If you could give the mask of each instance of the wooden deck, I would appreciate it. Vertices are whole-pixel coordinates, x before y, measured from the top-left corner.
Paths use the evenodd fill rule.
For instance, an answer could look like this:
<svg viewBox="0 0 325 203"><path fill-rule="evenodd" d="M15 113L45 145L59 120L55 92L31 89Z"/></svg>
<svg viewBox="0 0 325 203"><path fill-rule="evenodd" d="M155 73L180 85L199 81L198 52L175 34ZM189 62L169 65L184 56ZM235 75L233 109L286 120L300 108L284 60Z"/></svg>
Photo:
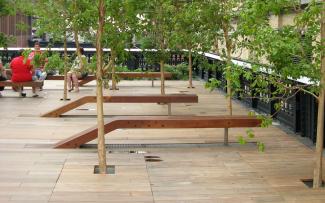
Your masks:
<svg viewBox="0 0 325 203"><path fill-rule="evenodd" d="M17 94L8 88L1 94L6 96L0 99L0 202L25 202L29 203L48 202L58 203L69 202L174 203L184 202L195 203L262 203L266 202L279 203L325 203L325 189L313 190L308 188L299 180L312 178L313 171L313 150L307 147L299 141L276 126L265 129L261 128L254 128L256 140L263 141L267 150L263 153L258 152L254 144L240 145L232 143L227 147L223 146L223 129L149 129L115 130L106 141L110 148L107 157L108 164L115 165L116 175L104 175L92 174L97 163L97 151L91 146L97 142L93 140L86 148L76 149L51 149L52 145L60 140L86 129L96 124L95 104L88 104L79 109L73 110L68 116L61 118L41 118L39 115L68 102L62 101L62 81L46 81L39 99L9 97ZM205 116L226 114L226 101L223 93L204 90L202 82L194 81L195 89L187 89L187 81L166 81L166 94L181 93L198 94L200 103L196 104L175 104L172 111L179 115L198 115ZM166 111L167 105L145 104L110 104L104 104L105 111L111 115L163 115ZM160 92L160 86L154 88L142 85L148 81L135 80L137 81L122 81L118 92L108 91L112 94L155 94ZM246 128L238 128L229 130L229 142L236 142L237 136L245 134ZM96 93L92 85L79 93L72 93L68 96L73 99ZM238 115L246 115L248 110L241 104L234 101L234 112ZM148 162L146 156L158 156L161 162ZM89 117L79 117L78 114L87 115Z"/></svg>

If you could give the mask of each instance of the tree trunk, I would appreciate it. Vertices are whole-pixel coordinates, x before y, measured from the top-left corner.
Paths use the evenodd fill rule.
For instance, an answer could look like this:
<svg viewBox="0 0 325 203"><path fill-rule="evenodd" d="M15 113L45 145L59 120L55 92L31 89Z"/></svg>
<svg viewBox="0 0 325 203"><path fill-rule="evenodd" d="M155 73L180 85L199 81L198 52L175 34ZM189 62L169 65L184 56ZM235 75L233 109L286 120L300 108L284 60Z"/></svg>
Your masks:
<svg viewBox="0 0 325 203"><path fill-rule="evenodd" d="M322 52L321 59L321 75L320 88L321 88L318 101L319 101L318 106L317 128L316 153L315 151L315 153L316 161L314 171L313 188L318 188L322 186L322 161L323 157L322 153L323 153L324 131L324 107L325 91L324 87L325 83L325 57L324 52ZM324 48L325 44L325 0L323 0L323 5L321 21L321 37L322 45Z"/></svg>
<svg viewBox="0 0 325 203"><path fill-rule="evenodd" d="M64 40L64 85L63 100L67 100L67 64L68 60L67 51L67 35L65 31Z"/></svg>
<svg viewBox="0 0 325 203"><path fill-rule="evenodd" d="M81 55L80 50L79 35L78 30L76 26L77 25L73 25L73 29L74 37L76 48L77 55L79 59L80 63L82 67L80 68L83 68L82 58ZM74 12L77 13L77 2L78 4L77 0L75 0L74 3Z"/></svg>
<svg viewBox="0 0 325 203"><path fill-rule="evenodd" d="M231 59L232 45L231 40L229 34L228 26L225 22L223 28L223 29L225 41L226 43L226 65L226 71L227 89L227 93L228 107L229 115L232 115L232 96L231 71Z"/></svg>
<svg viewBox="0 0 325 203"><path fill-rule="evenodd" d="M162 60L161 59L160 64L161 79L161 95L165 95L165 84L164 69L164 61Z"/></svg>
<svg viewBox="0 0 325 203"><path fill-rule="evenodd" d="M77 57L79 58L80 64L82 66L81 69L83 69L83 64L81 55L80 50L80 45L79 40L78 29L74 28L74 37L76 48Z"/></svg>
<svg viewBox="0 0 325 203"><path fill-rule="evenodd" d="M102 55L102 46L101 42L103 31L104 24L105 10L104 0L99 0L99 5L98 9L99 13L98 24L98 28L96 36L96 40L97 68L96 74L97 98L97 113L98 135L98 147L99 169L99 173L101 174L105 174L106 172L106 155L105 140L104 127L103 106L103 97L102 76L102 66L103 62Z"/></svg>
<svg viewBox="0 0 325 203"><path fill-rule="evenodd" d="M189 84L188 88L194 88L192 82L192 76L193 78L192 73L192 51L193 50L189 49L189 61L188 65L189 75Z"/></svg>

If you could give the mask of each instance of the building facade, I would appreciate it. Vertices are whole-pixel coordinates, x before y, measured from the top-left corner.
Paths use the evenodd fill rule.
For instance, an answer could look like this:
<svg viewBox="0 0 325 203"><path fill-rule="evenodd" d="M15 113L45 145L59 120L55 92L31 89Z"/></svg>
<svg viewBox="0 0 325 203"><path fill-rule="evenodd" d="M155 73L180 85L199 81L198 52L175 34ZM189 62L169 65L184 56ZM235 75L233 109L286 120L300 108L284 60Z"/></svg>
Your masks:
<svg viewBox="0 0 325 203"><path fill-rule="evenodd" d="M32 34L31 25L31 17L26 16L21 14L17 14L14 16L0 16L0 32L1 32L9 36L10 36L14 37L13 41L9 44L9 47L27 47L28 45L28 40L31 39ZM23 26L19 26L17 25L23 24ZM24 29L20 28L24 26Z"/></svg>

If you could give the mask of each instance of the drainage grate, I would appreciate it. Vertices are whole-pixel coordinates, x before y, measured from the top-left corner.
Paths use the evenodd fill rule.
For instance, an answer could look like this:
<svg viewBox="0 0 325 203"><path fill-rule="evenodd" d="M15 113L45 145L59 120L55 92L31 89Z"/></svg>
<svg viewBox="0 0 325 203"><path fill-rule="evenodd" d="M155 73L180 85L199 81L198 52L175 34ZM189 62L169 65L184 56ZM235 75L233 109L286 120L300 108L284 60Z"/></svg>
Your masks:
<svg viewBox="0 0 325 203"><path fill-rule="evenodd" d="M113 165L107 165L106 168L106 174L109 174L114 175L115 173L115 166ZM95 165L94 170L94 174L100 174L99 171L99 166L97 165Z"/></svg>
<svg viewBox="0 0 325 203"><path fill-rule="evenodd" d="M145 159L146 162L161 162L163 160L159 159Z"/></svg>
<svg viewBox="0 0 325 203"><path fill-rule="evenodd" d="M159 156L144 156L146 162L161 162L162 160L162 158L161 160Z"/></svg>
<svg viewBox="0 0 325 203"><path fill-rule="evenodd" d="M25 143L24 148L53 148L53 144L43 143L39 143L41 144L26 144Z"/></svg>
<svg viewBox="0 0 325 203"><path fill-rule="evenodd" d="M145 159L159 159L161 157L157 156L144 156Z"/></svg>
<svg viewBox="0 0 325 203"><path fill-rule="evenodd" d="M75 110L86 111L95 111L97 109L91 108L79 108Z"/></svg>
<svg viewBox="0 0 325 203"><path fill-rule="evenodd" d="M39 117L39 115L31 114L19 114L18 117Z"/></svg>

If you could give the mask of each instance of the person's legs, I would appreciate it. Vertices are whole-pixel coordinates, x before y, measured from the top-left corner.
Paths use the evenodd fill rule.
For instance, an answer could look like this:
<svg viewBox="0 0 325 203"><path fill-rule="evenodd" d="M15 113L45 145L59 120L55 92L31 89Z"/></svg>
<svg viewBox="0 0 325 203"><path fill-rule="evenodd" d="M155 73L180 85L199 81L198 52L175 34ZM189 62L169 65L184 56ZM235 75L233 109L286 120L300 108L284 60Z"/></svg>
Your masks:
<svg viewBox="0 0 325 203"><path fill-rule="evenodd" d="M75 92L79 92L79 90L78 77L76 73L72 73L72 81L75 88Z"/></svg>
<svg viewBox="0 0 325 203"><path fill-rule="evenodd" d="M36 91L37 91L36 87L32 87L33 96L31 97L38 97L38 95ZM32 79L34 81L38 80L37 76L33 76Z"/></svg>

